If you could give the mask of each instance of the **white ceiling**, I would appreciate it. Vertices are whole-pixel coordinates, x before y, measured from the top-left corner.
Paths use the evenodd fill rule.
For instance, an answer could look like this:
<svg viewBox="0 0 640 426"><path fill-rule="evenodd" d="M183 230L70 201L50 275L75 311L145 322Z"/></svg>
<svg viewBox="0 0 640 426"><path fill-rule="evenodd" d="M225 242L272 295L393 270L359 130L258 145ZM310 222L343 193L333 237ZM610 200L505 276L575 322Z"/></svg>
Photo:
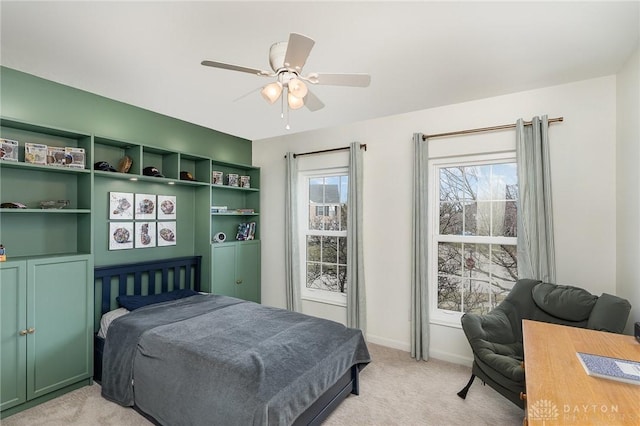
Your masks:
<svg viewBox="0 0 640 426"><path fill-rule="evenodd" d="M162 1L120 2L1 1L1 65L237 136L254 140L493 96L612 74L624 64L639 41L640 1L614 2L453 2L334 2L318 1L274 2ZM285 131L279 104L267 105L256 89L271 81L263 77L200 66L202 59L228 62L253 68L269 69L268 53L271 43L287 40L290 32L298 32L316 40L303 72L365 72L373 77L369 88L314 86L313 91L327 106L316 112L303 109L291 112L291 130Z"/></svg>

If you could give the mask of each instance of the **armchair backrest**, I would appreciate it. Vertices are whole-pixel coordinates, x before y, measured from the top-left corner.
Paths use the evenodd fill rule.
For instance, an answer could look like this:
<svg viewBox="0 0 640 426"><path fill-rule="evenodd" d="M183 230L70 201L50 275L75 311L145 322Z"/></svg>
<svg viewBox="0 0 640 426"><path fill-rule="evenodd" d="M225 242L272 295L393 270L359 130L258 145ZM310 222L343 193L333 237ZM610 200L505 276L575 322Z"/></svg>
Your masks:
<svg viewBox="0 0 640 426"><path fill-rule="evenodd" d="M522 341L522 320L527 319L577 327L586 328L617 333L621 333L625 326L631 307L628 301L619 297L604 293L599 297L591 294L587 290L576 287L544 283L538 280L520 279L515 284L511 291L504 300L495 309L503 312L509 319L515 337L518 341Z"/></svg>

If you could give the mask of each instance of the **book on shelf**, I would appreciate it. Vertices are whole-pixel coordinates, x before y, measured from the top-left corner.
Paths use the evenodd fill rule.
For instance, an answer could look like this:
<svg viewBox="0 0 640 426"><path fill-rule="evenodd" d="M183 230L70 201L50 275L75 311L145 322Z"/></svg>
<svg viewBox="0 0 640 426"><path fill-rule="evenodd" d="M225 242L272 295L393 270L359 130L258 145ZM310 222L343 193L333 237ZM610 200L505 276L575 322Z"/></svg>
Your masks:
<svg viewBox="0 0 640 426"><path fill-rule="evenodd" d="M579 352L577 352L577 356L583 367L588 375L632 384L640 385L640 362L631 360L621 359Z"/></svg>
<svg viewBox="0 0 640 426"><path fill-rule="evenodd" d="M253 214L255 213L254 209L246 208L240 208L235 210L237 211L235 212L242 214Z"/></svg>

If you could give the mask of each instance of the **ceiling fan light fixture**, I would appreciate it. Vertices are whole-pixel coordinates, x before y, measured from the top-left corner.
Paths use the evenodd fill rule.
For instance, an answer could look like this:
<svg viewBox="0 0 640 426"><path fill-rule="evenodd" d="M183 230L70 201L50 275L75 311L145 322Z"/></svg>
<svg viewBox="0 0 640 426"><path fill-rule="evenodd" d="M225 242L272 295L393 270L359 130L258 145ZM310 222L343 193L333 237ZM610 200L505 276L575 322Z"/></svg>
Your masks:
<svg viewBox="0 0 640 426"><path fill-rule="evenodd" d="M291 78L287 84L289 93L298 98L302 99L308 94L308 89L305 83L301 80L297 78Z"/></svg>
<svg viewBox="0 0 640 426"><path fill-rule="evenodd" d="M266 85L262 88L260 93L263 97L269 104L273 104L279 98L281 94L283 89L283 85L278 81Z"/></svg>
<svg viewBox="0 0 640 426"><path fill-rule="evenodd" d="M304 105L304 100L305 99L294 96L291 92L289 92L287 97L288 105L290 109L295 110L303 107Z"/></svg>

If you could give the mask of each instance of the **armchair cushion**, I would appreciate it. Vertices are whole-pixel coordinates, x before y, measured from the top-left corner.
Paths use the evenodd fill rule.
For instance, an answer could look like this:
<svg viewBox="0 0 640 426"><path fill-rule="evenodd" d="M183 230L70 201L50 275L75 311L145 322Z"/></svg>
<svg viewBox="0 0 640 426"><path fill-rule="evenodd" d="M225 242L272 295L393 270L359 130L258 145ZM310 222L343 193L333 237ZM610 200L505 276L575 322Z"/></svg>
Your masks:
<svg viewBox="0 0 640 426"><path fill-rule="evenodd" d="M465 314L462 318L463 329L473 349L475 355L482 363L499 372L510 380L515 381L524 381L524 371L521 367L521 362L523 358L523 350L522 343L518 342L512 331L510 320L502 310L495 309L490 313L485 315Z"/></svg>
<svg viewBox="0 0 640 426"><path fill-rule="evenodd" d="M533 300L537 307L548 314L561 319L575 322L587 320L589 317L598 297L583 289L570 286L556 285L548 283L539 283L533 288L532 295Z"/></svg>
<svg viewBox="0 0 640 426"><path fill-rule="evenodd" d="M595 304L587 323L587 328L602 331L617 333L622 333L625 327L627 319L631 309L630 303L625 299L605 293L603 293L598 299Z"/></svg>

